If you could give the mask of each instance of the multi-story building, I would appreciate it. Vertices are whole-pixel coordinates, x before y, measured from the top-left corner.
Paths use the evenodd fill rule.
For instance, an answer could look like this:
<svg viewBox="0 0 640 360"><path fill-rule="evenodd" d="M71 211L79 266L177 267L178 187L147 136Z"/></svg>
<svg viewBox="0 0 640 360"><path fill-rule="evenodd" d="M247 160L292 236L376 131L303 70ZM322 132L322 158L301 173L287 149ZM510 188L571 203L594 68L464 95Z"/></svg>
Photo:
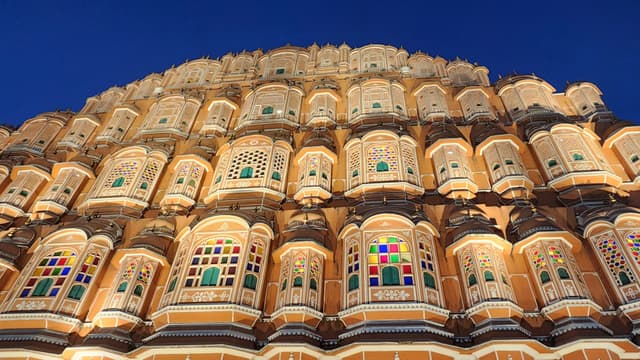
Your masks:
<svg viewBox="0 0 640 360"><path fill-rule="evenodd" d="M536 75L511 75L491 84L487 68L458 59L453 61L383 45L287 47L195 60L89 98L80 112L50 112L25 121L16 131L0 130L0 359L21 359L638 359L640 353L640 127L617 119L604 104L597 86L588 82L572 83L562 93Z"/></svg>

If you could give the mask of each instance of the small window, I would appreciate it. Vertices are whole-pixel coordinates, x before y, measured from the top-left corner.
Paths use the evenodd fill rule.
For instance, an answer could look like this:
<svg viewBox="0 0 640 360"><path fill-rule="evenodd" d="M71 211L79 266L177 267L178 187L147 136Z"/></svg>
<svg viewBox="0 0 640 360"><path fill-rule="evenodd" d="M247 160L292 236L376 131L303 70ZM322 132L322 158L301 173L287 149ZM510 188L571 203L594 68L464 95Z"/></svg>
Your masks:
<svg viewBox="0 0 640 360"><path fill-rule="evenodd" d="M357 108L353 108L351 114L354 114L358 112L358 108L356 107Z"/></svg>
<svg viewBox="0 0 640 360"><path fill-rule="evenodd" d="M291 110L289 110L288 113L289 115L294 116L296 115L295 111Z"/></svg>
<svg viewBox="0 0 640 360"><path fill-rule="evenodd" d="M124 186L123 185L125 180L124 177L119 177L113 181L112 186L113 188L118 187Z"/></svg>
<svg viewBox="0 0 640 360"><path fill-rule="evenodd" d="M200 281L200 286L216 286L217 284L220 271L217 267L211 267L204 271L201 282Z"/></svg>
<svg viewBox="0 0 640 360"><path fill-rule="evenodd" d="M316 174L316 170L312 170L309 172L309 176L316 176L317 172Z"/></svg>
<svg viewBox="0 0 640 360"><path fill-rule="evenodd" d="M146 190L147 188L148 190L148 183L146 182L142 182L140 185L140 189Z"/></svg>
<svg viewBox="0 0 640 360"><path fill-rule="evenodd" d="M257 278L255 275L251 274L247 274L245 277L243 286L248 289L255 290L257 285Z"/></svg>
<svg viewBox="0 0 640 360"><path fill-rule="evenodd" d="M357 177L358 175L358 171L357 169L353 171L352 176L353 177Z"/></svg>
<svg viewBox="0 0 640 360"><path fill-rule="evenodd" d="M66 194L70 194L72 191L72 189L70 188L65 188L63 192Z"/></svg>
<svg viewBox="0 0 640 360"><path fill-rule="evenodd" d="M273 114L274 109L273 108L272 106L267 106L262 109L262 114L265 115Z"/></svg>
<svg viewBox="0 0 640 360"><path fill-rule="evenodd" d="M19 195L24 197L28 196L29 192L25 190L21 190L19 194Z"/></svg>
<svg viewBox="0 0 640 360"><path fill-rule="evenodd" d="M550 281L551 281L549 273L546 271L542 271L540 274L540 279L542 284L544 284Z"/></svg>
<svg viewBox="0 0 640 360"><path fill-rule="evenodd" d="M349 277L348 284L348 291L351 291L359 288L359 276L357 275L351 275L353 276Z"/></svg>
<svg viewBox="0 0 640 360"><path fill-rule="evenodd" d="M159 124L166 124L168 122L168 118L164 117L165 118L161 118L159 121Z"/></svg>
<svg viewBox="0 0 640 360"><path fill-rule="evenodd" d="M328 178L327 174L323 172L321 175L322 178L326 180L328 179Z"/></svg>
<svg viewBox="0 0 640 360"><path fill-rule="evenodd" d="M451 168L459 168L459 164L456 162L452 162L451 164Z"/></svg>
<svg viewBox="0 0 640 360"><path fill-rule="evenodd" d="M14 188L10 188L12 189L9 189L8 193L10 194L15 192L16 189Z"/></svg>
<svg viewBox="0 0 640 360"><path fill-rule="evenodd" d="M375 102L372 104L372 108L376 109L380 109L381 108L381 104L379 102Z"/></svg>
<svg viewBox="0 0 640 360"><path fill-rule="evenodd" d="M630 279L626 273L627 272L620 272L619 275L619 279L622 286L627 285L631 283Z"/></svg>
<svg viewBox="0 0 640 360"><path fill-rule="evenodd" d="M294 278L293 287L301 287L303 282L303 281L302 277L299 276Z"/></svg>
<svg viewBox="0 0 640 360"><path fill-rule="evenodd" d="M491 271L485 271L484 274L485 281L493 281L495 280L494 275Z"/></svg>
<svg viewBox="0 0 640 360"><path fill-rule="evenodd" d="M432 289L436 289L435 282L435 278L430 274L426 272L423 273L423 278L425 286Z"/></svg>
<svg viewBox="0 0 640 360"><path fill-rule="evenodd" d="M383 286L387 286L400 285L400 279L399 272L397 268L392 266L388 266L382 269L382 280Z"/></svg>
<svg viewBox="0 0 640 360"><path fill-rule="evenodd" d="M578 153L573 153L572 156L573 160L577 161L581 161L584 160L584 156L582 154Z"/></svg>
<svg viewBox="0 0 640 360"><path fill-rule="evenodd" d="M279 172L275 171L272 174L271 178L274 180L280 181L281 180L281 176Z"/></svg>
<svg viewBox="0 0 640 360"><path fill-rule="evenodd" d="M139 296L141 296L144 290L144 287L140 284L138 284L134 289L134 295Z"/></svg>
<svg viewBox="0 0 640 360"><path fill-rule="evenodd" d="M121 128L116 129L119 131L117 132L124 132L124 130L125 129Z"/></svg>
<svg viewBox="0 0 640 360"><path fill-rule="evenodd" d="M495 165L494 163L493 169L494 171L499 169L500 167L500 165L496 163Z"/></svg>
<svg viewBox="0 0 640 360"><path fill-rule="evenodd" d="M73 285L71 288L67 297L71 299L80 300L85 291L85 287L81 285Z"/></svg>
<svg viewBox="0 0 640 360"><path fill-rule="evenodd" d="M389 171L389 166L386 162L382 161L381 161L376 164L376 172L385 172Z"/></svg>
<svg viewBox="0 0 640 360"><path fill-rule="evenodd" d="M287 287L287 279L284 279L284 280L281 287L281 291L285 290Z"/></svg>
<svg viewBox="0 0 640 360"><path fill-rule="evenodd" d="M36 286L32 294L32 296L46 296L48 292L49 289L53 283L53 279L49 278L44 278L39 281Z"/></svg>
<svg viewBox="0 0 640 360"><path fill-rule="evenodd" d="M277 70L276 68L275 74L280 75L285 73L285 68L278 68Z"/></svg>
<svg viewBox="0 0 640 360"><path fill-rule="evenodd" d="M317 290L317 281L315 279L311 279L310 281L309 288L312 290Z"/></svg>
<svg viewBox="0 0 640 360"><path fill-rule="evenodd" d="M250 167L246 167L242 169L239 177L242 178L249 178L253 177L253 168Z"/></svg>
<svg viewBox="0 0 640 360"><path fill-rule="evenodd" d="M221 182L222 177L221 175L217 177L215 181L216 184Z"/></svg>
<svg viewBox="0 0 640 360"><path fill-rule="evenodd" d="M505 162L506 165L513 165L513 161L509 159L506 159Z"/></svg>
<svg viewBox="0 0 640 360"><path fill-rule="evenodd" d="M407 168L407 173L410 174L414 174L414 172L412 168L410 167Z"/></svg>
<svg viewBox="0 0 640 360"><path fill-rule="evenodd" d="M441 167L440 172L440 174L444 173L446 170L446 168L445 167Z"/></svg>
<svg viewBox="0 0 640 360"><path fill-rule="evenodd" d="M177 281L177 277L173 278L169 286L168 292L173 292L171 291L175 290L176 285Z"/></svg>
<svg viewBox="0 0 640 360"><path fill-rule="evenodd" d="M468 278L468 282L469 286L473 286L473 285L477 284L477 279L475 275L476 274L470 274Z"/></svg>
<svg viewBox="0 0 640 360"><path fill-rule="evenodd" d="M39 140L38 143L41 144L45 144L45 140Z"/></svg>
<svg viewBox="0 0 640 360"><path fill-rule="evenodd" d="M548 166L551 167L555 166L557 165L557 161L555 159L552 159L548 160Z"/></svg>
<svg viewBox="0 0 640 360"><path fill-rule="evenodd" d="M558 277L559 275L560 279L569 279L570 277L568 271L564 268L558 268L557 273L558 271Z"/></svg>
<svg viewBox="0 0 640 360"><path fill-rule="evenodd" d="M178 184L182 184L184 183L184 179L185 178L182 177L178 178L176 183Z"/></svg>
<svg viewBox="0 0 640 360"><path fill-rule="evenodd" d="M376 63L372 63L368 65L370 66L368 67L373 68L377 68L377 64Z"/></svg>
<svg viewBox="0 0 640 360"><path fill-rule="evenodd" d="M53 191L57 191L59 188L59 186L53 186L51 190Z"/></svg>
<svg viewBox="0 0 640 360"><path fill-rule="evenodd" d="M635 154L634 153L631 157L631 161L634 163L639 161L637 160L640 160L639 156Z"/></svg>
<svg viewBox="0 0 640 360"><path fill-rule="evenodd" d="M128 282L124 281L123 282L119 284L117 291L118 293L125 292L128 286Z"/></svg>

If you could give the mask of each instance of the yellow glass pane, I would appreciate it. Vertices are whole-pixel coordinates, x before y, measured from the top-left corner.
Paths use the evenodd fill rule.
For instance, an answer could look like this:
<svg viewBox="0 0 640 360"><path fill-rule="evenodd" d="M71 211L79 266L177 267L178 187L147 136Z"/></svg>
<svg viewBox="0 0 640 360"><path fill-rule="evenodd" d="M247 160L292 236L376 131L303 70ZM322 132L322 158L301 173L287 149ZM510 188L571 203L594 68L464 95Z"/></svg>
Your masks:
<svg viewBox="0 0 640 360"><path fill-rule="evenodd" d="M257 250L257 254L260 255L264 254L263 253L263 248L261 247L260 246Z"/></svg>
<svg viewBox="0 0 640 360"><path fill-rule="evenodd" d="M205 243L208 245L214 245L216 243L215 240L211 239L212 240L209 240Z"/></svg>
<svg viewBox="0 0 640 360"><path fill-rule="evenodd" d="M92 255L90 255L86 258L85 263L86 264L91 264L93 262L94 256Z"/></svg>
<svg viewBox="0 0 640 360"><path fill-rule="evenodd" d="M223 250L224 255L225 254L229 254L231 250L231 247L229 246L225 246Z"/></svg>
<svg viewBox="0 0 640 360"><path fill-rule="evenodd" d="M76 257L70 257L68 261L67 260L67 265L73 265L75 263Z"/></svg>
<svg viewBox="0 0 640 360"><path fill-rule="evenodd" d="M88 274L93 275L95 273L96 267L97 266L91 266L88 271Z"/></svg>
<svg viewBox="0 0 640 360"><path fill-rule="evenodd" d="M69 256L73 253L69 250L63 252L63 256Z"/></svg>
<svg viewBox="0 0 640 360"><path fill-rule="evenodd" d="M406 243L400 243L400 251L403 252L407 252L409 251L408 246Z"/></svg>
<svg viewBox="0 0 640 360"><path fill-rule="evenodd" d="M369 263L372 264L377 264L378 262L378 256L376 255L369 255Z"/></svg>
<svg viewBox="0 0 640 360"><path fill-rule="evenodd" d="M355 244L354 248L354 252L355 250L356 252L359 251L359 245L357 244Z"/></svg>
<svg viewBox="0 0 640 360"><path fill-rule="evenodd" d="M43 270L42 268L39 268L35 270L33 275L36 276L40 276Z"/></svg>
<svg viewBox="0 0 640 360"><path fill-rule="evenodd" d="M380 239L379 237L378 243L387 243L388 241L387 237L381 237Z"/></svg>

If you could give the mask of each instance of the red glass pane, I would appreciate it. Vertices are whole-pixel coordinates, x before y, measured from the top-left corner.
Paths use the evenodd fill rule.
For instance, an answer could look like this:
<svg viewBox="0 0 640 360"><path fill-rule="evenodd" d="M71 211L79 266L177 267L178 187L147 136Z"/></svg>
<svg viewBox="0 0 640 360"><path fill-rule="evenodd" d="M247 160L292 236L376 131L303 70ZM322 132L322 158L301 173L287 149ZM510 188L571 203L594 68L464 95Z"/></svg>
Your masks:
<svg viewBox="0 0 640 360"><path fill-rule="evenodd" d="M50 275L51 271L51 268L47 268L43 271L42 275L45 276L46 276Z"/></svg>
<svg viewBox="0 0 640 360"><path fill-rule="evenodd" d="M378 267L373 265L372 265L370 266L369 267L369 274L372 275L378 275Z"/></svg>
<svg viewBox="0 0 640 360"><path fill-rule="evenodd" d="M402 270L404 274L411 274L412 272L411 265L402 265Z"/></svg>
<svg viewBox="0 0 640 360"><path fill-rule="evenodd" d="M388 263L388 255L380 255L380 263L384 264Z"/></svg>

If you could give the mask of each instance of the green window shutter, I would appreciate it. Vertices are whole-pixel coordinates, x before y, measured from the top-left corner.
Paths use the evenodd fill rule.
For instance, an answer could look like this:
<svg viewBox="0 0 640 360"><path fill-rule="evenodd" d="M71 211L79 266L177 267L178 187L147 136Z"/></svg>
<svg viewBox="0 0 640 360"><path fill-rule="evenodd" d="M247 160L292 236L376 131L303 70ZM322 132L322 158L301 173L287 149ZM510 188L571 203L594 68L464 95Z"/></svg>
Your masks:
<svg viewBox="0 0 640 360"><path fill-rule="evenodd" d="M542 271L540 274L540 279L543 284L548 282L551 281L550 276L550 274L546 271Z"/></svg>
<svg viewBox="0 0 640 360"><path fill-rule="evenodd" d="M256 289L257 282L257 278L255 275L251 274L247 274L245 277L244 282L244 288L246 288L254 290Z"/></svg>
<svg viewBox="0 0 640 360"><path fill-rule="evenodd" d="M73 285L67 297L72 299L79 300L81 299L85 291L85 288L81 285L76 285Z"/></svg>
<svg viewBox="0 0 640 360"><path fill-rule="evenodd" d="M493 281L495 280L494 275L492 272L487 270L487 271L484 272L484 275L485 281Z"/></svg>
<svg viewBox="0 0 640 360"><path fill-rule="evenodd" d="M408 174L412 174L413 176L414 172L413 170L410 166L409 168L408 166L407 171Z"/></svg>
<svg viewBox="0 0 640 360"><path fill-rule="evenodd" d="M119 177L113 181L112 186L113 187L120 187L124 184L125 178L123 177Z"/></svg>
<svg viewBox="0 0 640 360"><path fill-rule="evenodd" d="M138 284L134 289L134 295L139 296L141 296L144 290L144 287L140 284Z"/></svg>
<svg viewBox="0 0 640 360"><path fill-rule="evenodd" d="M423 273L423 278L425 286L429 288L436 289L435 280L435 278L430 274L426 272Z"/></svg>
<svg viewBox="0 0 640 360"><path fill-rule="evenodd" d="M200 284L200 286L216 286L218 279L220 271L217 267L211 267L204 271Z"/></svg>
<svg viewBox="0 0 640 360"><path fill-rule="evenodd" d="M574 153L572 156L573 160L578 161L584 160L584 158L582 154L578 153Z"/></svg>
<svg viewBox="0 0 640 360"><path fill-rule="evenodd" d="M558 271L558 276L562 279L569 279L570 277L568 271L564 268L558 268L557 273Z"/></svg>
<svg viewBox="0 0 640 360"><path fill-rule="evenodd" d="M357 275L351 275L353 276L349 277L348 283L348 287L349 291L351 291L359 288L359 276Z"/></svg>
<svg viewBox="0 0 640 360"><path fill-rule="evenodd" d="M358 175L358 171L359 170L355 169L352 174L352 177L357 177Z"/></svg>
<svg viewBox="0 0 640 360"><path fill-rule="evenodd" d="M171 291L175 290L176 285L177 281L177 277L174 277L171 282L169 286L169 288L168 292L173 292Z"/></svg>
<svg viewBox="0 0 640 360"><path fill-rule="evenodd" d="M469 286L473 286L473 285L477 284L477 279L475 275L476 274L470 274L468 278L468 282Z"/></svg>
<svg viewBox="0 0 640 360"><path fill-rule="evenodd" d="M392 266L388 266L382 269L382 282L383 286L394 285L400 285L400 281L399 272L397 268Z"/></svg>
<svg viewBox="0 0 640 360"><path fill-rule="evenodd" d="M184 183L184 179L185 178L182 177L178 178L176 183L178 184L182 184Z"/></svg>
<svg viewBox="0 0 640 360"><path fill-rule="evenodd" d="M188 184L188 186L195 187L196 183L194 179L191 179Z"/></svg>
<svg viewBox="0 0 640 360"><path fill-rule="evenodd" d="M310 281L309 288L313 290L317 290L317 281L315 279L311 279Z"/></svg>
<svg viewBox="0 0 640 360"><path fill-rule="evenodd" d="M303 282L302 277L298 276L299 277L294 278L294 281L293 286L296 287L301 287Z"/></svg>
<svg viewBox="0 0 640 360"><path fill-rule="evenodd" d="M376 102L372 104L372 108L376 109L380 109L381 108L381 104L378 102Z"/></svg>
<svg viewBox="0 0 640 360"><path fill-rule="evenodd" d="M168 120L165 116L163 119L162 117L159 121L159 124L165 124L169 121Z"/></svg>
<svg viewBox="0 0 640 360"><path fill-rule="evenodd" d="M148 187L148 183L147 182L143 182L142 184L141 182L140 189L145 189L145 191Z"/></svg>
<svg viewBox="0 0 640 360"><path fill-rule="evenodd" d="M128 286L128 282L124 281L123 282L119 284L117 291L118 292L125 292Z"/></svg>
<svg viewBox="0 0 640 360"><path fill-rule="evenodd" d="M619 277L621 285L626 285L631 283L630 279L626 273L627 272L620 272L619 275Z"/></svg>
<svg viewBox="0 0 640 360"><path fill-rule="evenodd" d="M281 287L281 291L286 289L287 287L287 279L284 279L284 280Z"/></svg>
<svg viewBox="0 0 640 360"><path fill-rule="evenodd" d="M266 115L273 114L274 108L270 106L269 106L262 108L262 115Z"/></svg>
<svg viewBox="0 0 640 360"><path fill-rule="evenodd" d="M253 168L249 167L246 167L242 169L240 174L240 178L251 178L253 175Z"/></svg>
<svg viewBox="0 0 640 360"><path fill-rule="evenodd" d="M274 180L280 181L281 180L281 176L279 172L275 171L272 174L271 178Z"/></svg>
<svg viewBox="0 0 640 360"><path fill-rule="evenodd" d="M376 171L379 172L384 172L389 171L389 167L387 163L383 161L381 161L376 164Z"/></svg>
<svg viewBox="0 0 640 360"><path fill-rule="evenodd" d="M31 296L46 296L53 282L53 279L49 278L44 278L46 279L41 279L36 286Z"/></svg>
<svg viewBox="0 0 640 360"><path fill-rule="evenodd" d="M555 159L552 159L548 160L548 166L551 167L555 166L557 165L557 161Z"/></svg>
<svg viewBox="0 0 640 360"><path fill-rule="evenodd" d="M316 176L317 172L316 174L316 170L312 170L309 172L309 176Z"/></svg>

